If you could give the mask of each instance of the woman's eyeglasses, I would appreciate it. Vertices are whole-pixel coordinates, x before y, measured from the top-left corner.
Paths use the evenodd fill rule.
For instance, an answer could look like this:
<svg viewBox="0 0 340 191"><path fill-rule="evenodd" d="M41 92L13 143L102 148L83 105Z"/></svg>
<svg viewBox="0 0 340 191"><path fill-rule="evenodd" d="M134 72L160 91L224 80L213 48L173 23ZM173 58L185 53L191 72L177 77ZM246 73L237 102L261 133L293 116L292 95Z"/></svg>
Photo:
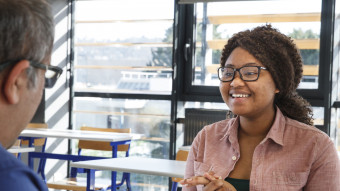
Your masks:
<svg viewBox="0 0 340 191"><path fill-rule="evenodd" d="M45 88L52 88L55 84L58 79L62 73L63 71L60 67L47 65L43 64L33 61L29 61L31 66L36 68L46 70L45 75ZM5 62L0 64L0 71L14 63L15 63L15 61L9 61L10 62Z"/></svg>
<svg viewBox="0 0 340 191"><path fill-rule="evenodd" d="M233 80L235 76L235 72L238 71L241 79L244 81L254 81L258 80L260 73L261 69L263 70L267 70L267 68L260 66L244 66L242 67L237 69L229 67L222 67L218 68L218 76L220 81L225 82L229 82Z"/></svg>

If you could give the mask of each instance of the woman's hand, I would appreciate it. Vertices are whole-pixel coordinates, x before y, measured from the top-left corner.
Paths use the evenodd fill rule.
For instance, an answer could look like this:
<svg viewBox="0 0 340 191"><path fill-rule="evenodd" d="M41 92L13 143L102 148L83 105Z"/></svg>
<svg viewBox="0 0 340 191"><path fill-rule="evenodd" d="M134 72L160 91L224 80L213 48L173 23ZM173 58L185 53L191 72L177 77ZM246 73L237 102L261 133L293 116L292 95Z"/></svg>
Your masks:
<svg viewBox="0 0 340 191"><path fill-rule="evenodd" d="M183 179L185 180L180 181L180 184L190 187L198 185L203 185L203 191L236 191L236 189L229 183L223 180L221 176L218 176L211 172L207 173L205 173L204 176L198 176L192 177L188 179Z"/></svg>
<svg viewBox="0 0 340 191"><path fill-rule="evenodd" d="M203 176L195 176L187 179L180 180L182 181L178 182L184 186L189 187L190 187L198 185L205 185L209 183L211 181Z"/></svg>
<svg viewBox="0 0 340 191"><path fill-rule="evenodd" d="M206 173L205 172L204 177L210 181L210 182L203 187L203 191L237 191L231 184L223 180L221 176L212 175L208 173Z"/></svg>

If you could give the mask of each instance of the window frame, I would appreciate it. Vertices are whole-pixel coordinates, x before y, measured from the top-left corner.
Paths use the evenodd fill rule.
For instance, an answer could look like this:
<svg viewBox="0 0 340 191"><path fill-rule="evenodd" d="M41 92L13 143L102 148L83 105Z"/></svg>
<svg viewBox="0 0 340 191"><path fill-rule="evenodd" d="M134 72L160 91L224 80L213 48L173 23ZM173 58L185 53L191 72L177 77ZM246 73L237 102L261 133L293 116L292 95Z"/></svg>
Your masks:
<svg viewBox="0 0 340 191"><path fill-rule="evenodd" d="M221 98L218 86L211 86L193 85L192 80L193 76L192 72L194 65L195 43L196 37L194 36L196 28L196 17L195 4L182 4L178 5L185 7L186 26L185 24L183 29L179 29L185 36L183 41L184 55L188 59L183 61L185 66L181 72L184 76L184 82L182 100L185 101L206 101L223 102L222 98ZM333 18L332 20L333 9L331 1L322 0L321 12L320 37L320 47L319 64L318 89L298 89L297 92L311 103L312 106L322 107L325 103L325 97L327 97L327 92L329 92L329 88L327 84L330 72L329 70L332 58L332 50L326 47L332 47L332 38ZM186 50L188 46L189 44L190 50Z"/></svg>

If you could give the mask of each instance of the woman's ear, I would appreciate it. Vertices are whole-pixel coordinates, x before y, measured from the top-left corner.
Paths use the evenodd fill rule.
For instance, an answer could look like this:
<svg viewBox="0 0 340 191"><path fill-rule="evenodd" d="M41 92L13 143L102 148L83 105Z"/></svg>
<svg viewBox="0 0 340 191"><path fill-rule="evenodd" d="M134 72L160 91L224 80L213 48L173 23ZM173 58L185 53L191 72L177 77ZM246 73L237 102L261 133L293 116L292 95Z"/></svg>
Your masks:
<svg viewBox="0 0 340 191"><path fill-rule="evenodd" d="M14 66L9 72L6 79L5 78L4 91L4 95L9 104L17 104L20 100L21 93L20 91L23 87L27 87L28 79L26 73L26 69L30 66L29 61L25 60L20 60L22 61L16 62Z"/></svg>
<svg viewBox="0 0 340 191"><path fill-rule="evenodd" d="M280 91L280 90L276 88L274 92L275 92L275 94L279 93Z"/></svg>

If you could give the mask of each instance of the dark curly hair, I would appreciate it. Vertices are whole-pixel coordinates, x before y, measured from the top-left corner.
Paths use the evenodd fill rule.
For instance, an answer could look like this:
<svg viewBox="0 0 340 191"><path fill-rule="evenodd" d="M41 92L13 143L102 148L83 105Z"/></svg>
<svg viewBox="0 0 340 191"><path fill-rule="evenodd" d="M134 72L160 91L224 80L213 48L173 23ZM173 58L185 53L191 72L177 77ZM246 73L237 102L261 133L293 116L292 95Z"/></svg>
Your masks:
<svg viewBox="0 0 340 191"><path fill-rule="evenodd" d="M234 49L238 47L245 49L264 65L268 69L271 74L276 86L280 91L275 98L274 104L278 106L284 115L288 117L309 125L313 125L313 113L310 104L297 93L296 90L302 77L303 67L302 59L299 51L291 38L281 33L270 25L266 25L257 27L251 30L246 30L235 34L229 39L222 52L220 63L222 67L225 65L226 61Z"/></svg>

